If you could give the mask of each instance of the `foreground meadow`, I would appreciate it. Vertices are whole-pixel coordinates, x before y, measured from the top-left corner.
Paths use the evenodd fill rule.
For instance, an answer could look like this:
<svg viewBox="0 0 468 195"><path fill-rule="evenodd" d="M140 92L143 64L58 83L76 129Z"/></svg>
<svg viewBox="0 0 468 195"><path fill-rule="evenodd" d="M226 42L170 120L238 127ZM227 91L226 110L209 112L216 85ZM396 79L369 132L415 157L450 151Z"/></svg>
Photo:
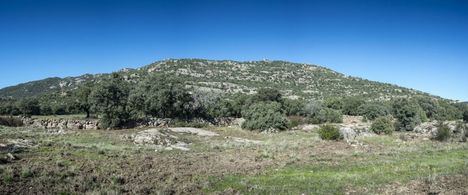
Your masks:
<svg viewBox="0 0 468 195"><path fill-rule="evenodd" d="M354 144L343 141L325 141L320 139L316 131L297 130L266 134L242 130L236 127L207 127L202 129L214 133L214 135L180 131L167 131L171 136L183 141L185 147L160 147L150 144L139 144L128 138L147 129L114 130L110 131L96 130L57 131L22 127L0 127L0 194L118 194L122 193L143 194L271 194L398 194L430 193L457 194L468 193L468 144L464 142L440 142L408 136L408 133L395 133L391 135L377 135L359 138Z"/></svg>

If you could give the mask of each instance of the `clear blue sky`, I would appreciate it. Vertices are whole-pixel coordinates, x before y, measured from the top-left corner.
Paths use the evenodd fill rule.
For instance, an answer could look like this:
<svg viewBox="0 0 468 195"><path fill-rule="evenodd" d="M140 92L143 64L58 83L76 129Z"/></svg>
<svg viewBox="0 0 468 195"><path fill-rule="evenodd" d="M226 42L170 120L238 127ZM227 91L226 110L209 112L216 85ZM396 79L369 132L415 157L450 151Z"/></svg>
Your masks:
<svg viewBox="0 0 468 195"><path fill-rule="evenodd" d="M194 58L248 60L274 59L319 64L346 74L413 88L451 99L468 100L468 0L423 0L311 1L252 1L227 1L215 0L185 1L173 0L169 1L67 0L48 1L0 0L0 88L28 81L54 76L73 76L89 73L110 72L125 67L136 67L167 58Z"/></svg>

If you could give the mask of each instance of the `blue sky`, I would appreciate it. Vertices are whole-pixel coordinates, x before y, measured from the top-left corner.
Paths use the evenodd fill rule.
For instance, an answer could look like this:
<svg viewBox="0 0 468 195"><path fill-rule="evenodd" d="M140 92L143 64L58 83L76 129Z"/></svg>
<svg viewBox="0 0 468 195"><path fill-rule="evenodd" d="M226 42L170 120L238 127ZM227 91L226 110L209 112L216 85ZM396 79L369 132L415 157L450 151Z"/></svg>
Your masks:
<svg viewBox="0 0 468 195"><path fill-rule="evenodd" d="M322 65L346 74L413 88L451 99L468 101L468 0L380 0L340 1L336 0L318 1L274 1L229 1L213 0L187 1L175 0L168 1L68 0L44 1L20 0L0 0L0 88L28 81L54 76L73 76L89 73L111 72L126 67L139 67L155 61L170 58L194 58L248 60L275 59Z"/></svg>

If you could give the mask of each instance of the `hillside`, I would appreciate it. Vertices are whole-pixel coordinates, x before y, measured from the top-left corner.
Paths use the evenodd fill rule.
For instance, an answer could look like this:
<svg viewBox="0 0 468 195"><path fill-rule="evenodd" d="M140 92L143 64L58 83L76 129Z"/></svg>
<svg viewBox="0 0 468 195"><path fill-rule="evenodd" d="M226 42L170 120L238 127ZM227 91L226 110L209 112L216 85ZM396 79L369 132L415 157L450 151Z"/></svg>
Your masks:
<svg viewBox="0 0 468 195"><path fill-rule="evenodd" d="M385 100L397 97L410 97L416 95L430 96L429 94L415 90L401 87L394 85L371 81L355 77L350 77L321 66L280 61L248 61L244 62L232 61L222 61L198 59L173 59L156 62L138 69L125 69L118 71L130 82L138 82L150 74L162 74L182 78L191 89L204 90L233 93L239 92L244 93L253 93L260 87L271 87L279 89L287 96L291 98L303 97L309 99L321 99L329 97L352 96L362 96L367 99L378 100ZM98 81L109 74L92 75L88 74L79 77L53 78L30 82L0 89L0 97L22 98L57 92L64 92L75 89L81 84L87 81Z"/></svg>

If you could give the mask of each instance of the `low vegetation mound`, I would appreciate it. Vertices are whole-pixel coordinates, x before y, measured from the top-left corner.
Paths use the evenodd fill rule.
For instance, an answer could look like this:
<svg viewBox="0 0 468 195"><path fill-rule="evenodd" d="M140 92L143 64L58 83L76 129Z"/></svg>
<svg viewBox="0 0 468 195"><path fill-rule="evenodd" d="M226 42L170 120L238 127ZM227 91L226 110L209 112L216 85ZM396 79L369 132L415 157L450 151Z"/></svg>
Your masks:
<svg viewBox="0 0 468 195"><path fill-rule="evenodd" d="M325 124L320 127L318 132L321 139L326 140L338 140L342 139L342 137L339 130L336 126L328 124Z"/></svg>
<svg viewBox="0 0 468 195"><path fill-rule="evenodd" d="M440 122L437 126L437 130L434 139L440 141L447 141L451 136L451 130L449 126L447 124Z"/></svg>
<svg viewBox="0 0 468 195"><path fill-rule="evenodd" d="M392 120L391 117L385 116L387 117L380 117L376 119L375 120L372 124L370 128L370 130L377 134L392 134L392 133L394 130L394 125Z"/></svg>

